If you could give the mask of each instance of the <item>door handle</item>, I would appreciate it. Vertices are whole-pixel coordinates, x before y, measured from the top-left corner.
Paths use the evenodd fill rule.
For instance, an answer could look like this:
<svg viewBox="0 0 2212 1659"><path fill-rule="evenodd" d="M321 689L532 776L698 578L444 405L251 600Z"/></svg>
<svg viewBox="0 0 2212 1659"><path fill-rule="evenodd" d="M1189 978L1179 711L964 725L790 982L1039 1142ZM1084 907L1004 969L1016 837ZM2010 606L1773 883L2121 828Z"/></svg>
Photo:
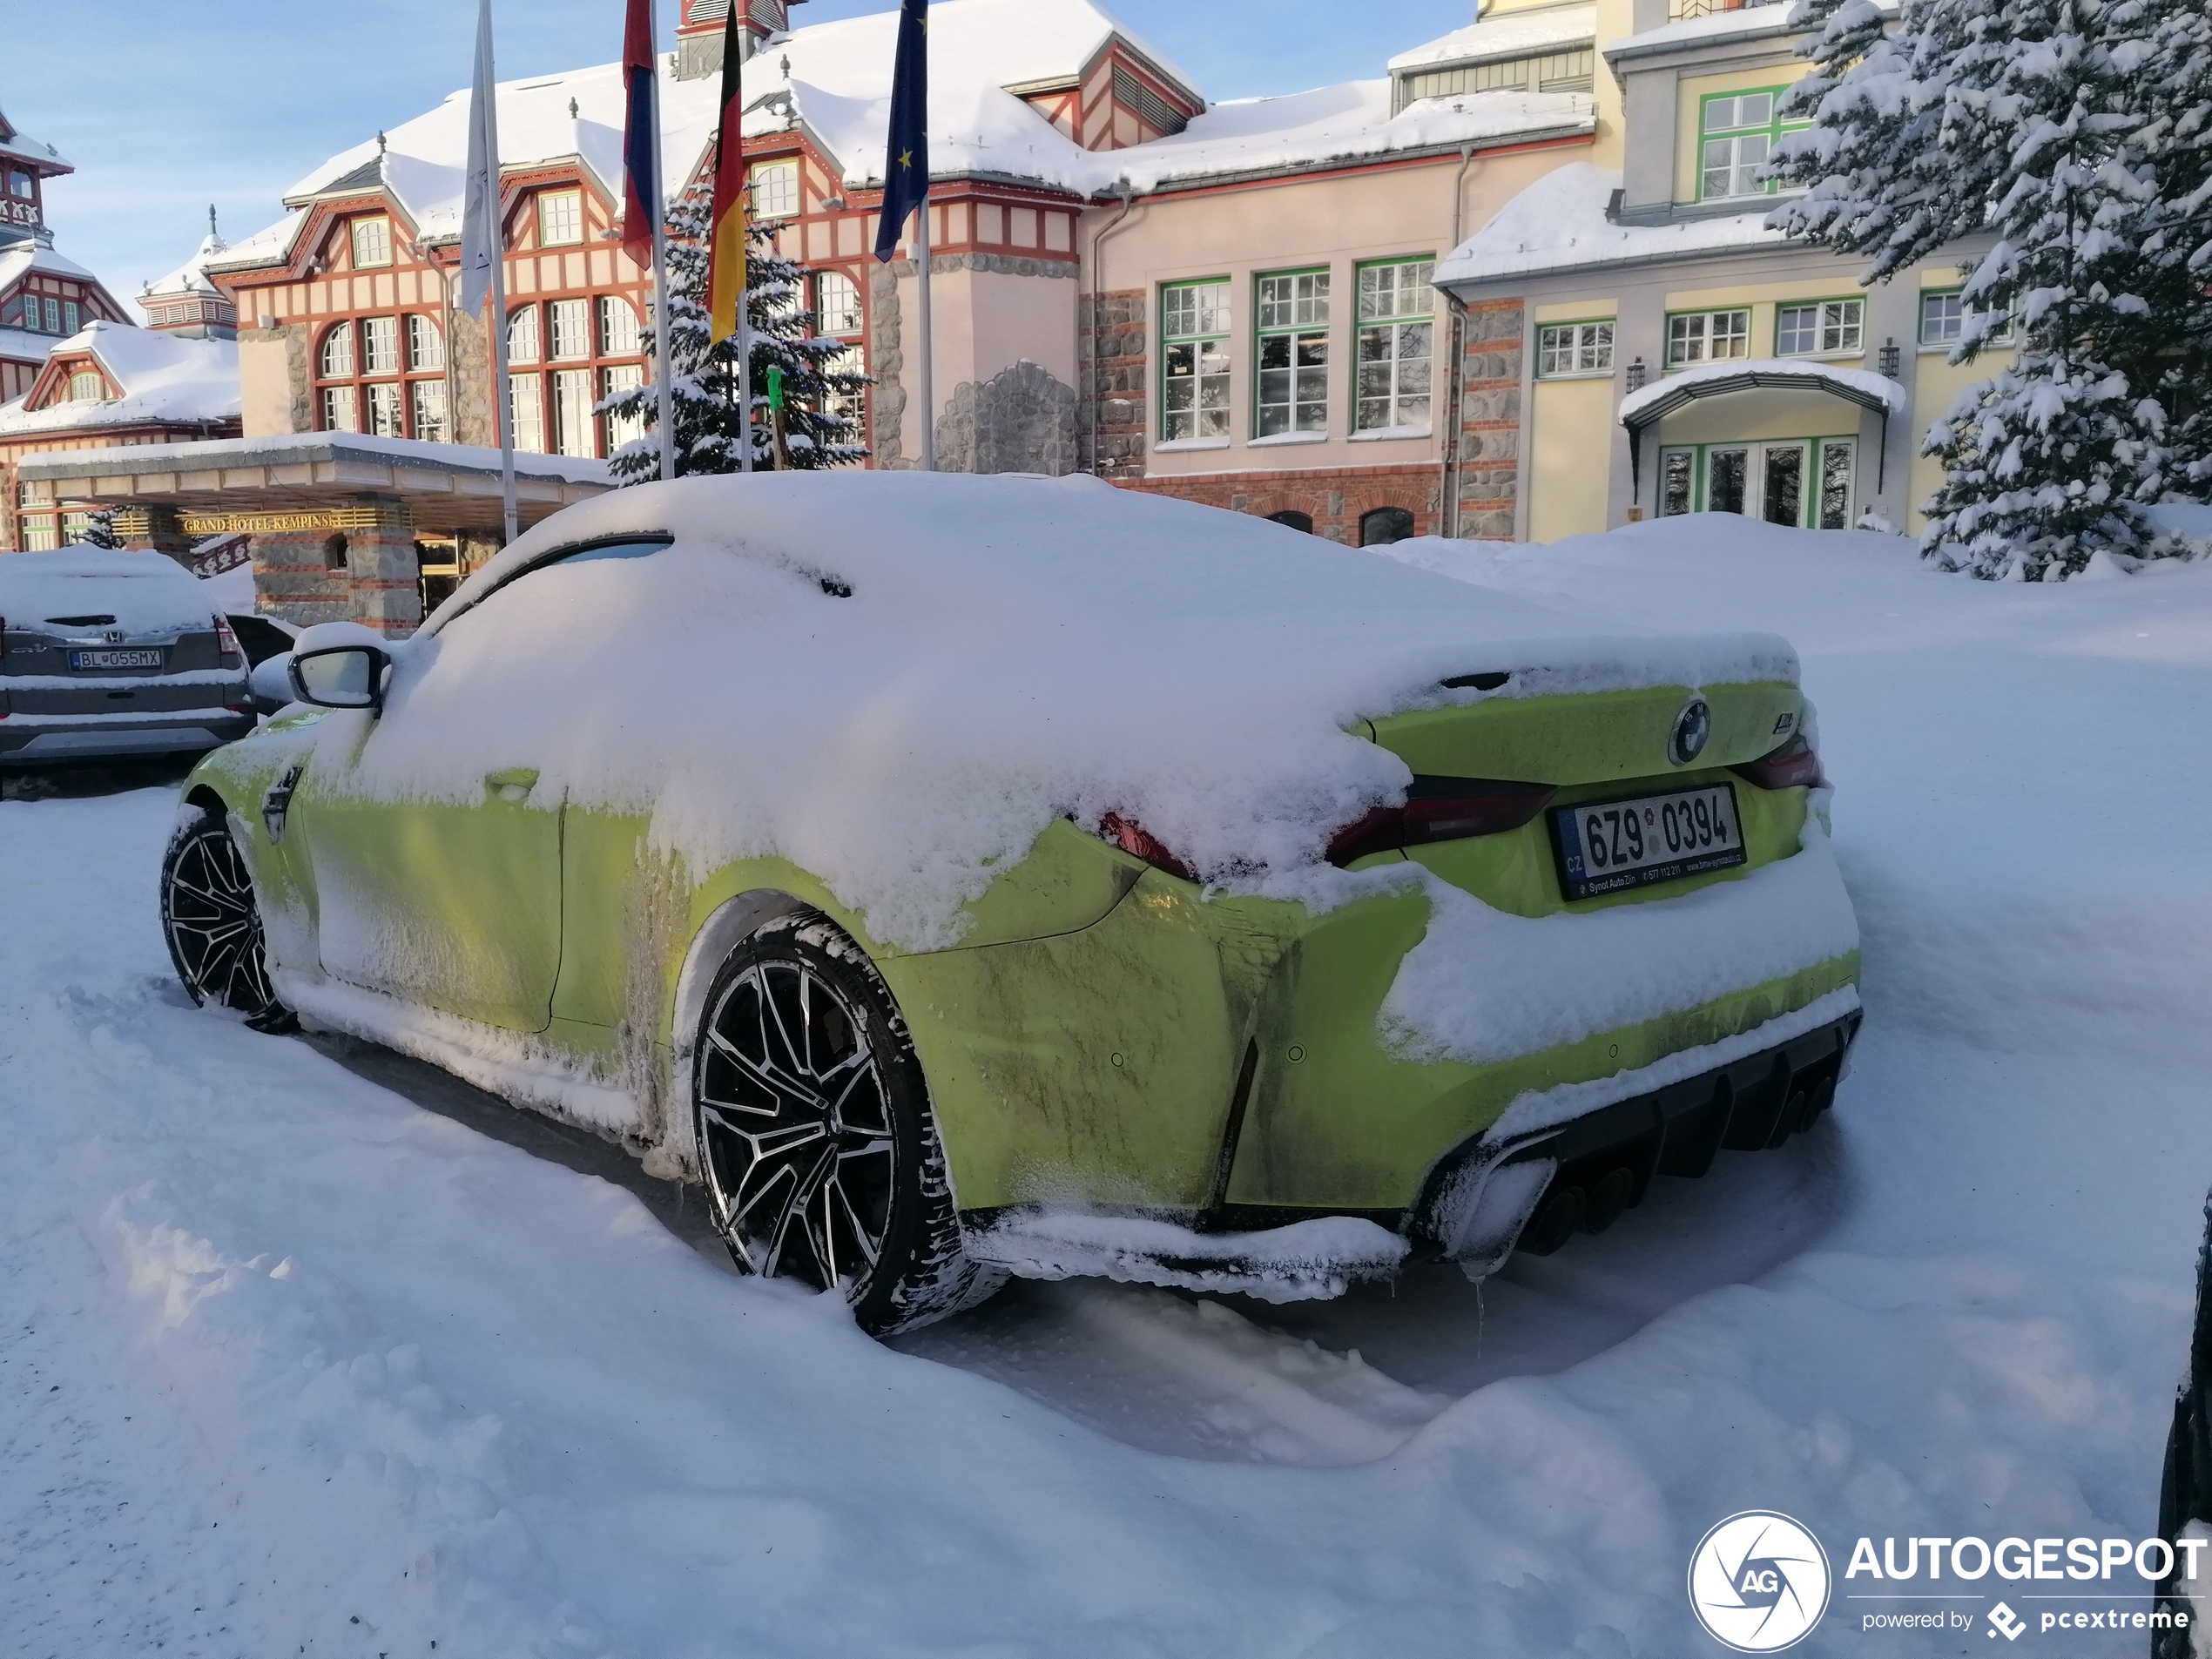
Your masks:
<svg viewBox="0 0 2212 1659"><path fill-rule="evenodd" d="M539 773L536 768L518 767L489 774L486 779L487 787L503 801L520 802L525 799L538 780Z"/></svg>

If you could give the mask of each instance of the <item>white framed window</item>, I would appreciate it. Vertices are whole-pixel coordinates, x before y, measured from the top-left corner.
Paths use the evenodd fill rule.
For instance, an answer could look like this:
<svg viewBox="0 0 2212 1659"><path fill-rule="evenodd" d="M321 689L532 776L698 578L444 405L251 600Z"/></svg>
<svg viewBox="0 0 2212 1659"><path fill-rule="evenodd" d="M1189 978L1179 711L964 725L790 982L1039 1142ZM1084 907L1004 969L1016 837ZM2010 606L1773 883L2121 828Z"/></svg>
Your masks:
<svg viewBox="0 0 2212 1659"><path fill-rule="evenodd" d="M1987 311L1969 307L1959 291L1923 293L1920 302L1919 343L1923 347L1950 348L1962 338L1968 321L1989 315ZM1989 344L2011 344L2014 334L2013 320L2008 315L1985 337Z"/></svg>
<svg viewBox="0 0 2212 1659"><path fill-rule="evenodd" d="M540 360L540 330L537 307L534 305L525 305L510 313L508 340L509 364L536 364Z"/></svg>
<svg viewBox="0 0 2212 1659"><path fill-rule="evenodd" d="M580 190L543 192L536 198L539 239L542 247L579 245L584 240L583 201Z"/></svg>
<svg viewBox="0 0 2212 1659"><path fill-rule="evenodd" d="M416 314L407 318L409 368L416 372L437 371L444 368L445 358L442 334L437 323L429 316Z"/></svg>
<svg viewBox="0 0 2212 1659"><path fill-rule="evenodd" d="M824 401L825 412L851 422L852 436L859 437L864 422L864 395L859 388L849 393L833 388ZM824 361L823 367L826 373L847 374L865 376L867 370L865 348L857 341L846 346L843 351Z"/></svg>
<svg viewBox="0 0 2212 1659"><path fill-rule="evenodd" d="M799 164L794 160L765 165L754 168L751 173L753 217L765 221L796 216L799 211Z"/></svg>
<svg viewBox="0 0 2212 1659"><path fill-rule="evenodd" d="M80 326L80 313L78 304L73 300L64 300L62 304L62 319L61 332L69 334L77 333Z"/></svg>
<svg viewBox="0 0 2212 1659"><path fill-rule="evenodd" d="M591 333L590 324L590 302L583 298L554 300L548 304L551 361L574 361L591 356Z"/></svg>
<svg viewBox="0 0 2212 1659"><path fill-rule="evenodd" d="M1258 358L1257 436L1264 437L1296 433L1325 433L1329 424L1329 327L1331 317L1331 273L1325 270L1264 275L1258 278L1257 297Z"/></svg>
<svg viewBox="0 0 2212 1659"><path fill-rule="evenodd" d="M532 374L509 375L509 414L515 449L521 452L537 454L546 452L543 376Z"/></svg>
<svg viewBox="0 0 2212 1659"><path fill-rule="evenodd" d="M392 243L390 222L388 218L378 216L354 219L351 224L352 264L357 269L388 266L392 262Z"/></svg>
<svg viewBox="0 0 2212 1659"><path fill-rule="evenodd" d="M844 335L860 334L864 325L860 289L851 278L839 272L825 271L816 276L816 307L819 331L824 334Z"/></svg>
<svg viewBox="0 0 2212 1659"><path fill-rule="evenodd" d="M1783 123L1778 114L1786 86L1704 97L1701 101L1699 200L1716 200L1769 195L1777 187L1765 179L1764 172L1774 147L1784 132L1801 129L1804 122Z"/></svg>
<svg viewBox="0 0 2212 1659"><path fill-rule="evenodd" d="M592 412L596 400L593 395L593 374L590 369L565 369L552 373L556 450L563 455L595 459L597 454L597 435Z"/></svg>
<svg viewBox="0 0 2212 1659"><path fill-rule="evenodd" d="M58 334L64 332L62 323L63 314L61 305L57 299L49 296L43 299L43 310L45 321L45 333Z"/></svg>
<svg viewBox="0 0 2212 1659"><path fill-rule="evenodd" d="M355 372L354 325L348 321L334 325L325 335L320 353L320 366L322 377L327 379L350 378Z"/></svg>
<svg viewBox="0 0 2212 1659"><path fill-rule="evenodd" d="M1544 326L1539 331L1538 378L1551 379L1591 374L1609 374L1613 372L1615 320L1606 320Z"/></svg>
<svg viewBox="0 0 2212 1659"><path fill-rule="evenodd" d="M322 395L322 426L325 430L352 432L360 430L355 387L347 385L326 388Z"/></svg>
<svg viewBox="0 0 2212 1659"><path fill-rule="evenodd" d="M397 382L371 383L364 388L368 416L366 428L369 435L388 437L404 437L402 388Z"/></svg>
<svg viewBox="0 0 2212 1659"><path fill-rule="evenodd" d="M1231 424L1231 358L1228 338L1231 325L1231 284L1224 279L1165 286L1162 291L1162 442L1180 442L1196 439L1228 439Z"/></svg>
<svg viewBox="0 0 2212 1659"><path fill-rule="evenodd" d="M598 300L601 355L606 356L637 355L641 348L640 326L637 311L626 300L615 296L603 296Z"/></svg>
<svg viewBox="0 0 2212 1659"><path fill-rule="evenodd" d="M362 372L369 375L395 375L400 370L399 330L397 319L389 317L363 319L361 323Z"/></svg>
<svg viewBox="0 0 2212 1659"><path fill-rule="evenodd" d="M409 382L411 434L417 439L428 442L446 442L448 435L448 401L446 383L442 380L423 380Z"/></svg>
<svg viewBox="0 0 2212 1659"><path fill-rule="evenodd" d="M1779 307L1777 314L1777 354L1780 356L1864 354L1864 299L1854 298Z"/></svg>
<svg viewBox="0 0 2212 1659"><path fill-rule="evenodd" d="M1429 428L1434 344L1433 259L1420 258L1366 265L1359 269L1355 431L1425 435Z"/></svg>
<svg viewBox="0 0 2212 1659"><path fill-rule="evenodd" d="M1674 314L1668 316L1667 367L1684 367L1711 361L1749 358L1750 310L1744 307L1708 312Z"/></svg>
<svg viewBox="0 0 2212 1659"><path fill-rule="evenodd" d="M69 381L68 401L74 402L96 402L106 401L106 386L103 376L96 371L81 370L72 374Z"/></svg>
<svg viewBox="0 0 2212 1659"><path fill-rule="evenodd" d="M646 435L643 415L609 415L606 418L608 450L610 455L623 446L642 439ZM643 367L637 364L619 364L602 369L603 395L609 398L644 385Z"/></svg>

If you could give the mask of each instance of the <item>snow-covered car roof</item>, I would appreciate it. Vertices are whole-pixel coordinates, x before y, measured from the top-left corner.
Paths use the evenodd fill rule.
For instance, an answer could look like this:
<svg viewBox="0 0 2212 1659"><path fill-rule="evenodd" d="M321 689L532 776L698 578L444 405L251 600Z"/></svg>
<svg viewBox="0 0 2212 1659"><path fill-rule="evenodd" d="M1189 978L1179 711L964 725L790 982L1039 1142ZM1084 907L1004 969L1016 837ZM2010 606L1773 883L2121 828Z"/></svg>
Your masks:
<svg viewBox="0 0 2212 1659"><path fill-rule="evenodd" d="M43 625L57 618L100 615L114 617L111 626L134 632L154 632L173 627L209 626L216 607L202 582L166 556L154 551L105 551L76 546L56 550L0 554L0 617L17 625Z"/></svg>
<svg viewBox="0 0 2212 1659"><path fill-rule="evenodd" d="M1210 874L1258 882L1319 868L1329 832L1406 786L1404 762L1346 730L1363 718L1500 696L1795 678L1795 653L1774 636L1599 635L1569 612L1461 583L1251 516L1113 489L1099 481L855 471L697 479L622 489L556 514L469 577L400 655L385 725L360 763L361 786L389 798L479 800L487 765L538 767L549 799L652 810L657 843L704 868L738 857L780 854L826 880L883 941L914 949L954 942L961 911L1057 816L1131 815ZM652 531L674 536L664 552L529 567L565 547ZM1444 678L1504 671L1515 678L1500 692L1445 690Z"/></svg>

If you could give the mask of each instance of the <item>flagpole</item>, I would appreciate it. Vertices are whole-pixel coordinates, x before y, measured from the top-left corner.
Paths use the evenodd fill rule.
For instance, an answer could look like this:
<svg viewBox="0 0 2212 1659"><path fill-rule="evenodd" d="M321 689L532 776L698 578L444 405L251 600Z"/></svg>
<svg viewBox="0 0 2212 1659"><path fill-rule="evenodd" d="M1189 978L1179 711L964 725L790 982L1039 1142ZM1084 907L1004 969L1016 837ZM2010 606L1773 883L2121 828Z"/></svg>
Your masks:
<svg viewBox="0 0 2212 1659"><path fill-rule="evenodd" d="M657 19L649 13L653 70L651 99L652 198L649 203L652 226L655 299L658 325L656 334L658 407L661 457L660 477L665 482L677 477L676 450L671 380L671 347L672 323L668 293L665 218L666 194L664 184L663 148Z"/></svg>
<svg viewBox="0 0 2212 1659"><path fill-rule="evenodd" d="M505 542L510 544L519 536L518 510L504 273L504 227L496 104L495 64L489 27L483 37L487 60L481 67L480 83L489 90L482 100L482 116L489 176L488 208L491 219L491 332L496 374L495 415L501 440L502 520ZM490 0L485 0L484 16L489 24Z"/></svg>
<svg viewBox="0 0 2212 1659"><path fill-rule="evenodd" d="M918 364L922 419L921 469L936 471L936 450L934 428L934 416L930 220L930 205L926 178L922 198L917 210L917 229L914 246L918 287Z"/></svg>

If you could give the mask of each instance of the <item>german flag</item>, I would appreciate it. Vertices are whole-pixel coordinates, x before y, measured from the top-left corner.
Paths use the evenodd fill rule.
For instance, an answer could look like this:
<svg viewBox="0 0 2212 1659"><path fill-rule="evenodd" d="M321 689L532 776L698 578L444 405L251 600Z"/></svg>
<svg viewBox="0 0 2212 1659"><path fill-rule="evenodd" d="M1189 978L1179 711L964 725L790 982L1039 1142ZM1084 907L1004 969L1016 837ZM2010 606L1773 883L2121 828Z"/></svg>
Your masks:
<svg viewBox="0 0 2212 1659"><path fill-rule="evenodd" d="M741 73L744 0L730 0L726 21L710 242L710 341L716 344L738 332L747 280L748 197L741 134L743 107Z"/></svg>

